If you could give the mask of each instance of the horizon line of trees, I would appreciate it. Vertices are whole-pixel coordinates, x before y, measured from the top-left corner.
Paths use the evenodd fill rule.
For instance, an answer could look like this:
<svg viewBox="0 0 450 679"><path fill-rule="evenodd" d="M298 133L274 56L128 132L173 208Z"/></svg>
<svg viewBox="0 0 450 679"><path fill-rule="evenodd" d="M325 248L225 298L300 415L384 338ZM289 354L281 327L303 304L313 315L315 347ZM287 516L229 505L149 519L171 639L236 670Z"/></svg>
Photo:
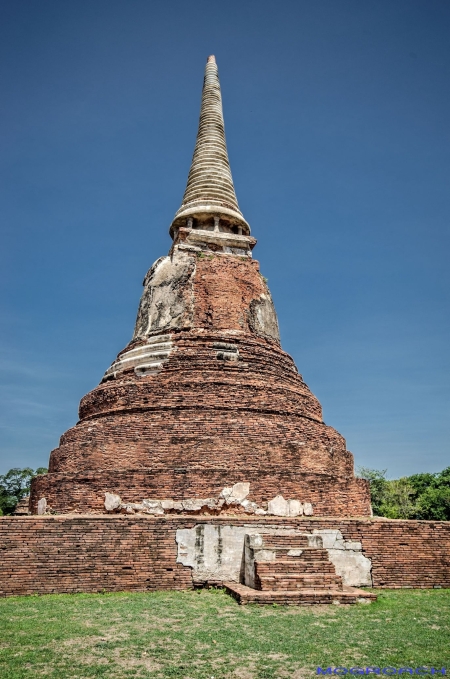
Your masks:
<svg viewBox="0 0 450 679"><path fill-rule="evenodd" d="M365 467L358 467L356 476L367 480L370 485L372 507L374 516L397 519L450 520L450 466L438 473L422 473L391 480L386 479L387 470L378 470Z"/></svg>

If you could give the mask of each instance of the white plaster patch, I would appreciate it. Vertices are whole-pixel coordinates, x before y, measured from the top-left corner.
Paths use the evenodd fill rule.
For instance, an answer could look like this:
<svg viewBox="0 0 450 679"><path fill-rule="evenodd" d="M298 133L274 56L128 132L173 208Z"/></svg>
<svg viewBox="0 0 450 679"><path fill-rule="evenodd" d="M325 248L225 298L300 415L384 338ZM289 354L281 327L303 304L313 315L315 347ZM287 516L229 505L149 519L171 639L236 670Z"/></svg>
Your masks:
<svg viewBox="0 0 450 679"><path fill-rule="evenodd" d="M105 497L104 504L106 511L112 511L121 507L121 499L119 495L112 493L106 492Z"/></svg>
<svg viewBox="0 0 450 679"><path fill-rule="evenodd" d="M224 498L226 502L232 493L232 487L224 487L221 492L220 495L220 497Z"/></svg>
<svg viewBox="0 0 450 679"><path fill-rule="evenodd" d="M289 506L287 502L282 495L278 495L268 502L268 514L279 516L288 516L288 512Z"/></svg>
<svg viewBox="0 0 450 679"><path fill-rule="evenodd" d="M171 256L162 257L156 261L147 274L144 281L144 291L140 302L133 339L146 337L155 332L167 332L173 329L191 327L194 313L192 292L196 263L196 258L192 254L175 249Z"/></svg>
<svg viewBox="0 0 450 679"><path fill-rule="evenodd" d="M47 507L47 501L45 497L43 497L38 501L37 506L37 514L39 515L43 515L46 513Z"/></svg>
<svg viewBox="0 0 450 679"><path fill-rule="evenodd" d="M361 586L372 586L371 568L372 564L370 559L363 555L361 542L344 540L342 533L338 530L324 529L314 529L313 534L321 536L323 541L323 547L327 549L330 560L335 565L336 573L342 577L343 584L356 587Z"/></svg>
<svg viewBox="0 0 450 679"><path fill-rule="evenodd" d="M154 374L158 374L162 368L163 364L168 360L172 350L172 346L171 335L159 335L148 338L145 344L121 354L120 356L105 373L102 381L114 378L125 370L133 368L136 376L142 376Z"/></svg>
<svg viewBox="0 0 450 679"><path fill-rule="evenodd" d="M220 526L209 524L199 524L191 529L179 529L176 533L176 540L178 547L177 562L192 568L194 581L221 581L244 582L245 571L244 554L244 543L246 535L254 536L256 541L255 546L262 545L262 537L258 534L261 532L275 534L299 535L297 530L282 530L269 526ZM311 536L312 540L317 544L317 537ZM268 560L275 557L269 555Z"/></svg>
<svg viewBox="0 0 450 679"><path fill-rule="evenodd" d="M288 499L288 515L292 517L301 516L303 513L304 509L302 503L301 503L297 500L290 499L289 501Z"/></svg>
<svg viewBox="0 0 450 679"><path fill-rule="evenodd" d="M230 504L234 503L238 504L243 502L248 495L250 491L250 484L246 482L240 482L233 485L231 489L231 493L226 500L226 504Z"/></svg>
<svg viewBox="0 0 450 679"><path fill-rule="evenodd" d="M300 501L293 499L285 500L282 495L278 495L268 502L268 509L267 513L276 516L300 516L304 514L310 517L313 513L313 509L311 503L306 503L302 504Z"/></svg>
<svg viewBox="0 0 450 679"><path fill-rule="evenodd" d="M191 529L178 529L176 535L176 541L178 545L178 551L177 562L192 568L194 579L199 581L214 580L221 580L239 582L243 565L243 558L244 536L249 529L245 527L231 526L216 526L208 524L200 524Z"/></svg>
<svg viewBox="0 0 450 679"><path fill-rule="evenodd" d="M259 299L253 300L250 306L250 324L253 330L258 334L263 336L267 335L279 342L280 340L278 321L275 309L269 290L266 285L266 293L261 294Z"/></svg>

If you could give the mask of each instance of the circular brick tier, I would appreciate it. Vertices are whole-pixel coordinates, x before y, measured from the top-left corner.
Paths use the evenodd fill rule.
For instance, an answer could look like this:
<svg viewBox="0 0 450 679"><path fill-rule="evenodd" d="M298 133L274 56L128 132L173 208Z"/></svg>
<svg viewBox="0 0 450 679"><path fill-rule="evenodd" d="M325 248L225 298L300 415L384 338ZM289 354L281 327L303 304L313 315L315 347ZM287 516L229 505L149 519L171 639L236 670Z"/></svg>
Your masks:
<svg viewBox="0 0 450 679"><path fill-rule="evenodd" d="M280 349L276 316L268 288L256 262L248 257L207 255L175 247L170 257L160 258L147 275L133 339L112 365L101 384L80 401L80 422L61 437L60 446L50 454L49 474L33 481L32 504L34 511L41 496L55 512L102 511L105 492L118 493L125 502L140 502L143 498L180 499L217 497L223 487L242 481L250 482L249 499L261 505L279 494L313 504L314 515L331 516L370 515L370 502L366 483L353 477L353 459L341 435L322 421L321 406L299 374L291 357Z"/></svg>

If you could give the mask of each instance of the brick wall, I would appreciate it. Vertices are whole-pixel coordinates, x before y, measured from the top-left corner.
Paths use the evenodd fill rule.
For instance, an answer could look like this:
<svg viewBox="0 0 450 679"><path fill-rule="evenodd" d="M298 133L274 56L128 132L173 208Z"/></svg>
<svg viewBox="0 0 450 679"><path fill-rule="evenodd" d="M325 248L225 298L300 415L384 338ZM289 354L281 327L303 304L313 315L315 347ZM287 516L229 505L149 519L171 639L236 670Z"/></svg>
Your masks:
<svg viewBox="0 0 450 679"><path fill-rule="evenodd" d="M400 521L369 519L281 519L265 517L259 518L182 517L90 516L0 517L0 596L37 593L116 591L140 591L164 589L185 589L192 586L191 570L176 563L177 549L175 537L177 528L190 528L200 523L213 523L217 525L267 525L305 530L329 528L340 530L346 540L362 541L364 554L372 560L374 587L450 587L450 522Z"/></svg>

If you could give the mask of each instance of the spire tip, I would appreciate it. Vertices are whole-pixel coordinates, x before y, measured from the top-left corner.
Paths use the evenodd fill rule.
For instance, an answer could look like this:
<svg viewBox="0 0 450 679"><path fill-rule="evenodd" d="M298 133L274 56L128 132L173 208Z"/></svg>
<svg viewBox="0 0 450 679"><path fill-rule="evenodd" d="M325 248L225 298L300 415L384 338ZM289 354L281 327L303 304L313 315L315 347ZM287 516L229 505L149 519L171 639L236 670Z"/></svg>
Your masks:
<svg viewBox="0 0 450 679"><path fill-rule="evenodd" d="M170 228L170 235L175 239L178 227L187 228L185 224L190 223L189 230L208 231L214 218L214 229L217 219L221 219L222 232L242 236L249 236L250 228L238 206L229 163L225 137L221 94L215 56L211 55L207 57L204 77L198 133L188 179L181 206L175 216Z"/></svg>

